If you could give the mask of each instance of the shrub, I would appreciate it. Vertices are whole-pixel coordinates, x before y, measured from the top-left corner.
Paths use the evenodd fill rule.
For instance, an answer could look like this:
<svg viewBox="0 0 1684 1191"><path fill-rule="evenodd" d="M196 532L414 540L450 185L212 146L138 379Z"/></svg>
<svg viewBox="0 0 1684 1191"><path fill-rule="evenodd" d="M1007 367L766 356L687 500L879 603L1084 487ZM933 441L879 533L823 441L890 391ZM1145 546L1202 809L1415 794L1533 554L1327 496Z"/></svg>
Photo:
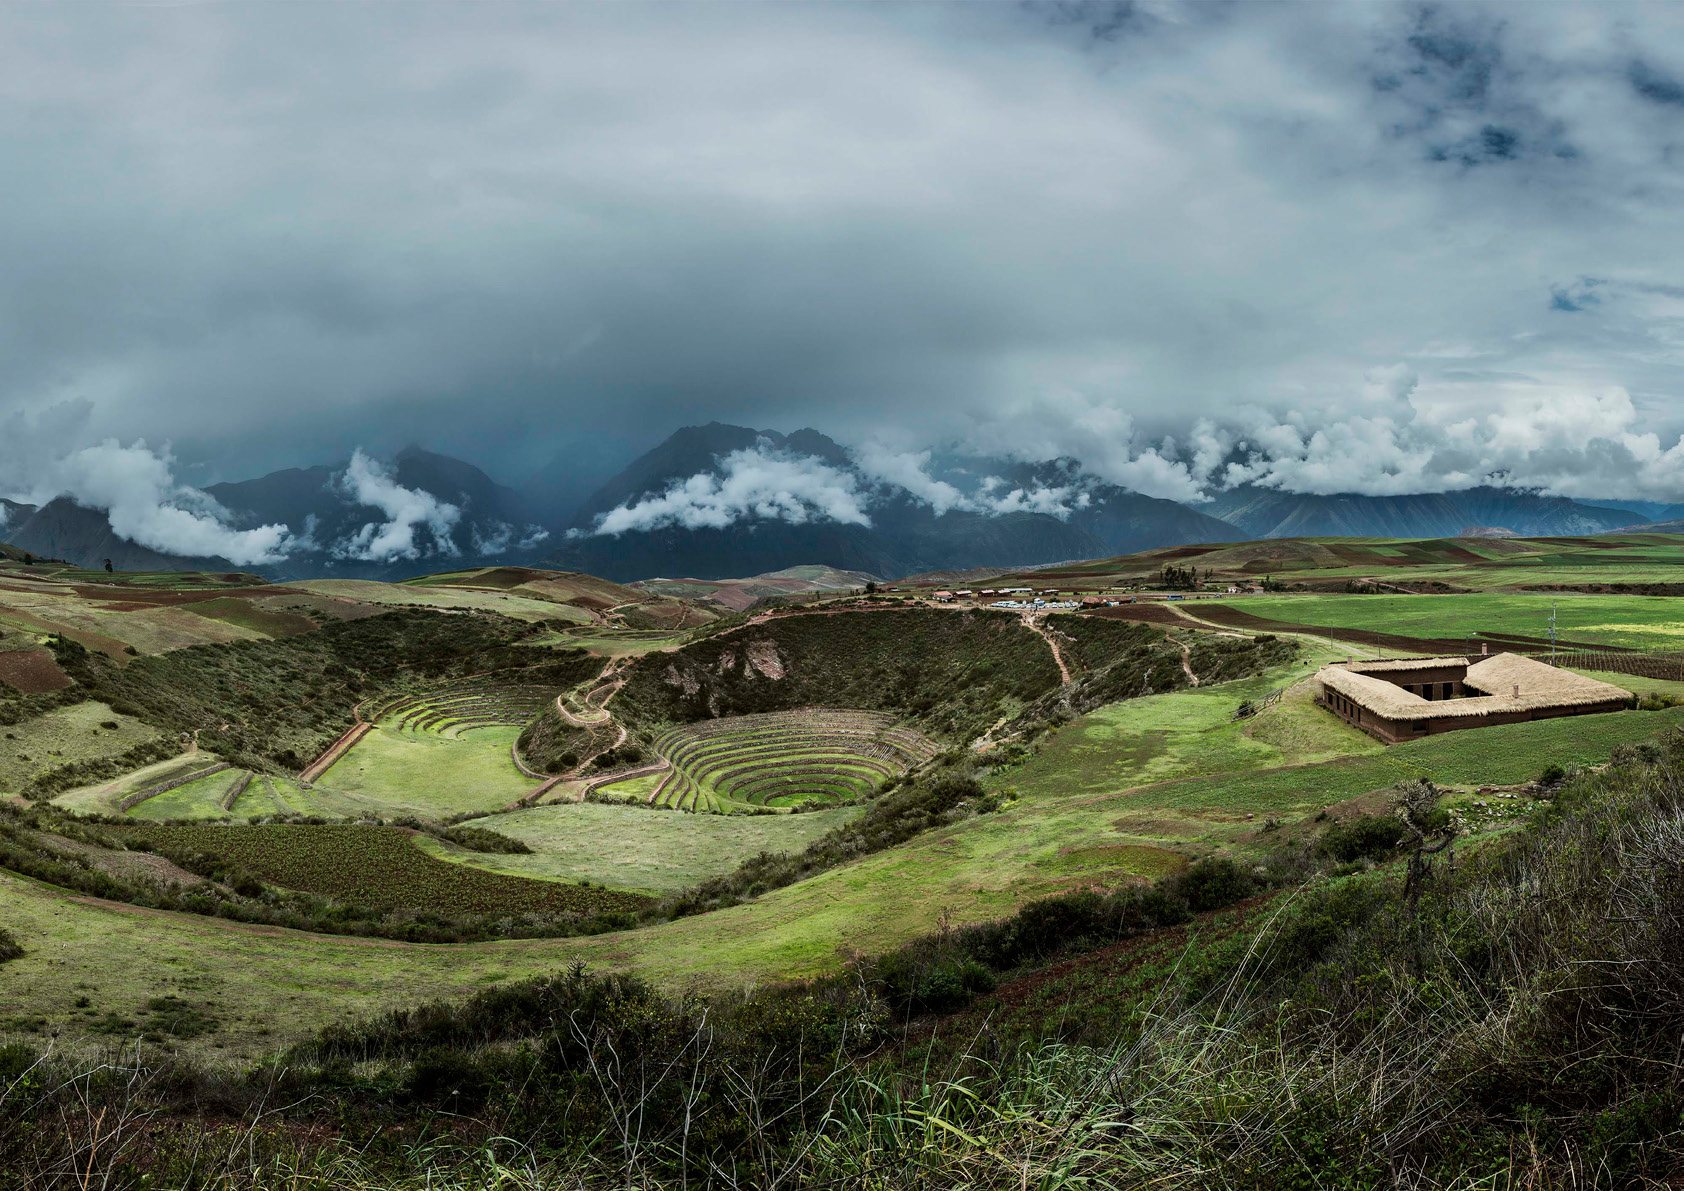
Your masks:
<svg viewBox="0 0 1684 1191"><path fill-rule="evenodd" d="M1364 815L1345 823L1336 824L1325 832L1320 842L1321 850L1343 864L1350 864L1362 859L1380 860L1392 854L1402 843L1406 833L1402 822L1396 815L1370 816Z"/></svg>
<svg viewBox="0 0 1684 1191"><path fill-rule="evenodd" d="M26 953L22 947L11 934L0 927L0 963L19 958Z"/></svg>
<svg viewBox="0 0 1684 1191"><path fill-rule="evenodd" d="M1255 892L1255 883L1245 869L1230 858L1203 858L1165 882L1165 891L1182 897L1193 912L1205 912L1234 904Z"/></svg>

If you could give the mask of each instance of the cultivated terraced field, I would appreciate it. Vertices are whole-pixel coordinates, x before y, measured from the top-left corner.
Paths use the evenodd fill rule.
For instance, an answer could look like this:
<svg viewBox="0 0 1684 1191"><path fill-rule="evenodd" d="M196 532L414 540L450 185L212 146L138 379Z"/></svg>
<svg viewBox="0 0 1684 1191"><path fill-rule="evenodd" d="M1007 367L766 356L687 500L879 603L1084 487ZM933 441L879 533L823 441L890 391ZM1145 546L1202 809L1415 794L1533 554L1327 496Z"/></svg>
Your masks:
<svg viewBox="0 0 1684 1191"><path fill-rule="evenodd" d="M398 699L375 709L372 717L388 728L412 732L431 732L455 739L463 731L482 727L523 725L538 715L556 694L554 690L536 686L504 685L487 687L464 684L458 687Z"/></svg>
<svg viewBox="0 0 1684 1191"><path fill-rule="evenodd" d="M655 749L673 768L649 797L650 804L689 811L723 813L771 809L786 810L805 804L832 804L868 797L883 783L937 753L937 746L915 730L897 726L891 715L851 710L805 709L794 711L734 717L688 725L668 731L655 741Z"/></svg>

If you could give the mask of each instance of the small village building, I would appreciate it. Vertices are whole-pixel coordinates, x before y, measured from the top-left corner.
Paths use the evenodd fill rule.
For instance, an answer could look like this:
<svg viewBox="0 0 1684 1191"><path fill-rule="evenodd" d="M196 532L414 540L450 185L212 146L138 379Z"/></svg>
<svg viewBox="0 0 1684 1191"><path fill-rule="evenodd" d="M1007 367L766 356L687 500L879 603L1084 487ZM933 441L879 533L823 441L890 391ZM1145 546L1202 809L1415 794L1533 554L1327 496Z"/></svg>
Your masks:
<svg viewBox="0 0 1684 1191"><path fill-rule="evenodd" d="M1321 685L1320 701L1325 708L1383 741L1392 743L1447 731L1573 715L1594 714L1619 710L1629 705L1634 696L1622 688L1512 653L1501 653L1473 662L1462 656L1348 662L1323 666L1316 676Z"/></svg>
<svg viewBox="0 0 1684 1191"><path fill-rule="evenodd" d="M954 599L954 592L943 590L939 590L933 593L933 598L938 601L949 602Z"/></svg>

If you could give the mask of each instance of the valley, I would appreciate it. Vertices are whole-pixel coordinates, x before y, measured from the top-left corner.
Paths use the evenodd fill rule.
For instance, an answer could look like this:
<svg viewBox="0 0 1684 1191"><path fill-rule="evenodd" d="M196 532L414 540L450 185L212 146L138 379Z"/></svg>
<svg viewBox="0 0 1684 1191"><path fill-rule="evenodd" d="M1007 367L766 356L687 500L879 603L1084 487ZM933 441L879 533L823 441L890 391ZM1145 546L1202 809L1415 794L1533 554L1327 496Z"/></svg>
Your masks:
<svg viewBox="0 0 1684 1191"><path fill-rule="evenodd" d="M1162 552L1023 574L1070 610L997 610L984 595L948 602L928 582L761 595L740 609L663 586L626 587L582 575L503 566L384 582L307 580L278 587L244 575L86 573L11 560L0 567L1 662L0 667L0 927L23 954L0 964L4 1037L82 1055L130 1035L181 1063L248 1064L422 1001L452 1002L570 971L639 980L656 994L733 1004L750 990L822 988L1037 910L1178 888L1219 870L1248 888L1295 888L1292 865L1332 865L1337 880L1383 879L1395 844L1348 844L1343 833L1389 822L1398 791L1426 778L1466 857L1502 847L1550 804L1545 771L1584 776L1676 737L1684 715L1676 598L1632 590L1684 558L1678 541L1648 535L1604 543L1482 542L1270 542L1172 555L1210 561L1199 590L1165 591ZM1320 667L1410 649L1520 650L1546 659L1553 610L1562 663L1632 691L1628 707L1608 714L1507 724L1387 745L1321 707ZM972 990L909 1003L921 1030L988 1002L993 975ZM1262 561L1282 566L1285 590L1229 594ZM1533 591L1574 557L1578 591ZM1345 577L1391 558L1383 588ZM998 971L1026 978L1041 960L1018 959ZM1348 847L1380 863L1326 860Z"/></svg>

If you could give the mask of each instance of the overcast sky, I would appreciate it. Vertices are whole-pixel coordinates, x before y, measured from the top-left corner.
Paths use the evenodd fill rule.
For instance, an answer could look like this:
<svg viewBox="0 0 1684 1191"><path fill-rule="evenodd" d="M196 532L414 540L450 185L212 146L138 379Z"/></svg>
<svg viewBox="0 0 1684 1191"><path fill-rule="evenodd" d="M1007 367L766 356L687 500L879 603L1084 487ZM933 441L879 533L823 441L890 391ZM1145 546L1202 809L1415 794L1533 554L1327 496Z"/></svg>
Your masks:
<svg viewBox="0 0 1684 1191"><path fill-rule="evenodd" d="M1500 474L1569 494L1684 499L1684 375L1684 9L1674 5L1289 5L507 4L15 5L0 10L0 467L22 476L47 457L108 438L173 446L175 476L198 484L422 442L516 482L575 440L642 450L679 425L716 419L789 431L807 424L883 455L951 443L1027 455L1077 454L1103 477L1170 497L1248 478L1310 491L1433 491Z"/></svg>

